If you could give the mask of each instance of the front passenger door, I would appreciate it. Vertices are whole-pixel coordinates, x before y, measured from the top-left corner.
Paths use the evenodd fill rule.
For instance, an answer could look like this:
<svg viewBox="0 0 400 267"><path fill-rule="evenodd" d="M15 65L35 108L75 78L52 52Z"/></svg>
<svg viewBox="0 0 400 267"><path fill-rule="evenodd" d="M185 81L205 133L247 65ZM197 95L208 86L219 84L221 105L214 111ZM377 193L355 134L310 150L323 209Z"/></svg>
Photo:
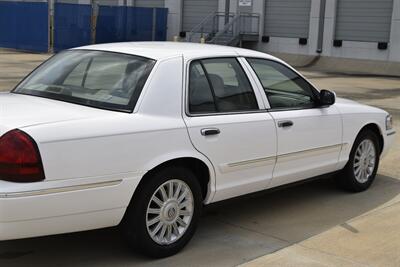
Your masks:
<svg viewBox="0 0 400 267"><path fill-rule="evenodd" d="M275 121L277 128L278 144L277 161L270 186L274 187L334 171L338 162L338 158L342 147L342 118L335 106L318 107L318 91L308 82L290 68L278 62L264 59L254 59L248 58L248 62L260 80L271 107L269 111Z"/></svg>

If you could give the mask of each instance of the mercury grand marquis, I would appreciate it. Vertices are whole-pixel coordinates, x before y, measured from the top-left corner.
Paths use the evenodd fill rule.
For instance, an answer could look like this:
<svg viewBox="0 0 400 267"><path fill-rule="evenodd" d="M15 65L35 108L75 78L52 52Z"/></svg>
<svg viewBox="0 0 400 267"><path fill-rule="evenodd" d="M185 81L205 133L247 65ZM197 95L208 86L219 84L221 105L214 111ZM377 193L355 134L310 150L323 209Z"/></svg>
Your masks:
<svg viewBox="0 0 400 267"><path fill-rule="evenodd" d="M0 241L88 230L119 225L126 239L139 251L152 257L165 257L176 253L186 245L193 235L203 206L214 202L335 172L336 182L347 191L360 192L370 187L376 175L380 159L385 155L394 139L392 117L383 110L336 97L332 91L318 89L285 62L264 53L243 49L215 45L157 42L132 42L94 45L71 49L56 54L32 72L9 93L0 93Z"/></svg>

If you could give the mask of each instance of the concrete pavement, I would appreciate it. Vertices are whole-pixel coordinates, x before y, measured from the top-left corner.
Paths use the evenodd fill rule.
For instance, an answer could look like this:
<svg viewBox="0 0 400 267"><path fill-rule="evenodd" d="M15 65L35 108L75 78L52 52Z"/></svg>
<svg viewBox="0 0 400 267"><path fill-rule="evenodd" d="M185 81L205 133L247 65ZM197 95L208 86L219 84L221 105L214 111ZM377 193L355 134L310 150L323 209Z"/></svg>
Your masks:
<svg viewBox="0 0 400 267"><path fill-rule="evenodd" d="M241 266L249 267L270 266L383 266L387 267L391 266L395 267L400 266L400 233L399 229L400 223L400 204L399 199L397 196L395 203L378 208L371 212L345 222L323 233L306 240L290 246L275 253L264 256Z"/></svg>
<svg viewBox="0 0 400 267"><path fill-rule="evenodd" d="M399 132L394 146L385 159L381 163L377 178L370 190L357 194L351 194L338 190L329 179L316 181L280 190L263 192L215 204L206 208L197 233L191 243L179 254L166 259L150 260L131 252L125 245L116 228L30 239L0 242L0 266L156 266L233 266L246 263L251 266L400 266L399 254L400 248L400 164L400 103L400 79L393 78L337 75L305 70L301 70L317 87L335 90L338 95L384 108L393 114ZM0 50L0 90L10 89L27 73L49 55L28 54L5 50Z"/></svg>
<svg viewBox="0 0 400 267"><path fill-rule="evenodd" d="M23 53L15 51L16 50L2 49L0 47L0 91L8 91L12 89L23 77L31 72L34 68L45 60L51 56L48 54L41 54Z"/></svg>
<svg viewBox="0 0 400 267"><path fill-rule="evenodd" d="M360 213L360 215L344 221L336 226L322 233L296 243L282 250L264 256L243 265L248 267L269 266L376 266L395 267L400 266L400 195L396 188L396 192L374 208ZM375 76L361 76L341 75L313 72L306 69L302 73L310 78L319 88L333 89L340 96L383 108L388 111L394 116L396 131L400 133L400 79ZM376 183L372 186L372 192L383 181L383 177L391 177L390 188L383 189L382 194L388 194L390 190L399 186L400 176L400 167L398 163L400 159L400 146L399 135L397 135L395 144L391 151L381 163ZM357 195L367 195L365 201L372 201L371 191L368 191ZM343 205L352 205L348 203Z"/></svg>

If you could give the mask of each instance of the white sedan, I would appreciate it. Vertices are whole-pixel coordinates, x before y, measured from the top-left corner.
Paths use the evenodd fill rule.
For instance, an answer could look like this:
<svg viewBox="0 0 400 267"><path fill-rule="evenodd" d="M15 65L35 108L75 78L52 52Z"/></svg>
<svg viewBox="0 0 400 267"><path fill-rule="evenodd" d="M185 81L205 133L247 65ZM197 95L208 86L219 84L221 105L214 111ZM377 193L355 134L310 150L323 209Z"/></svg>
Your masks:
<svg viewBox="0 0 400 267"><path fill-rule="evenodd" d="M120 225L125 236L135 248L152 257L164 257L174 254L184 247L193 236L203 205L329 173L336 173L336 180L343 188L355 192L366 190L373 183L378 167L379 161L388 150L394 138L391 116L383 110L336 97L334 93L326 90L318 90L300 74L281 60L260 52L236 48L210 45L158 42L104 44L82 47L65 51L55 55L32 72L11 93L0 93L0 240L7 240L79 231Z"/></svg>

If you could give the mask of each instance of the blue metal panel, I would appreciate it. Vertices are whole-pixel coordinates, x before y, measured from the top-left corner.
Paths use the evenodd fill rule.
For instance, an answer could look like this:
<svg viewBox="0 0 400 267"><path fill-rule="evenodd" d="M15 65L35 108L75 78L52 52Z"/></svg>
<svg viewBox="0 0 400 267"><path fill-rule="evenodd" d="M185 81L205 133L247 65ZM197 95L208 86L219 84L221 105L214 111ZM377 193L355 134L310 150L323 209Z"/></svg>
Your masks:
<svg viewBox="0 0 400 267"><path fill-rule="evenodd" d="M151 41L153 36L152 34L153 30L153 8L143 8L116 6L100 6L97 20L96 35L96 43L118 42L129 41ZM155 40L166 40L167 14L169 9L161 8L157 8L156 13L156 25Z"/></svg>
<svg viewBox="0 0 400 267"><path fill-rule="evenodd" d="M0 46L2 47L44 52L48 52L48 4L41 2L6 2L0 1Z"/></svg>
<svg viewBox="0 0 400 267"><path fill-rule="evenodd" d="M57 51L74 47L90 44L91 42L91 15L92 9L91 5L72 4L62 3L56 3L54 9L54 50Z"/></svg>
<svg viewBox="0 0 400 267"><path fill-rule="evenodd" d="M125 41L126 37L126 7L120 6L100 6L98 15L97 19L96 32L96 43L120 42Z"/></svg>
<svg viewBox="0 0 400 267"><path fill-rule="evenodd" d="M156 11L156 31L155 40L158 41L165 41L167 38L167 25L168 13L168 9L166 8L157 8Z"/></svg>
<svg viewBox="0 0 400 267"><path fill-rule="evenodd" d="M137 7L139 8L128 7L127 16L127 31L126 37L127 41L152 41L153 19L153 8L145 8Z"/></svg>
<svg viewBox="0 0 400 267"><path fill-rule="evenodd" d="M15 48L16 44L16 16L15 16L17 8L16 7L16 3L14 2L0 2L0 45L1 47L10 48Z"/></svg>

